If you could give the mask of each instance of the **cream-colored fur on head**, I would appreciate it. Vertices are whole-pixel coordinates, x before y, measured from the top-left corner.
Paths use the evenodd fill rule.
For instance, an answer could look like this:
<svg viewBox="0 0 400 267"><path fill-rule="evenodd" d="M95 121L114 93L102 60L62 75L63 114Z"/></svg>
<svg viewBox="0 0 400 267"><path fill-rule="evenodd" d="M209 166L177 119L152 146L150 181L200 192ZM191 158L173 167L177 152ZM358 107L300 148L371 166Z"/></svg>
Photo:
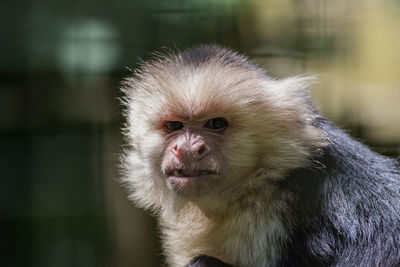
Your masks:
<svg viewBox="0 0 400 267"><path fill-rule="evenodd" d="M276 211L284 209L284 197L275 192L276 182L283 179L289 170L310 164L308 157L319 150L326 142L324 134L312 125L317 114L305 90L313 79L305 77L294 77L282 80L272 79L242 56L223 48L203 46L186 51L159 56L142 66L133 76L125 80L123 88L126 120L125 135L130 148L123 152L123 181L131 193L131 197L138 205L159 215L163 233L164 247L168 263L174 266L184 266L192 258L200 254L215 256L237 266L273 266L274 258L285 238L288 225L284 227ZM217 164L221 174L220 182L211 188L209 194L197 199L187 199L177 196L167 185L161 167L169 140L165 137L160 129L160 119L177 113L188 121L195 121L204 118L225 117L229 123L229 128L216 145L219 152Z"/></svg>

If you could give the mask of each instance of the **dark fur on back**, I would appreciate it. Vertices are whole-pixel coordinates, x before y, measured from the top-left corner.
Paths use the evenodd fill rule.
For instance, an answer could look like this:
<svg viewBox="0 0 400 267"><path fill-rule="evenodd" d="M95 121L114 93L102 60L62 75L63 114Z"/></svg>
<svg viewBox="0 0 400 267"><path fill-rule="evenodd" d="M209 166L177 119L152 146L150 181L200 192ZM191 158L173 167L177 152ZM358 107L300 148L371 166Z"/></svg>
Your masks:
<svg viewBox="0 0 400 267"><path fill-rule="evenodd" d="M319 118L314 124L326 132L331 142L324 150L322 155L314 160L322 164L321 168L301 169L293 170L282 185L282 190L287 190L288 194L294 197L291 204L296 226L292 234L291 241L287 246L286 255L282 255L280 266L400 266L400 174L397 162L370 151L366 146L352 139L346 134L332 125L329 121Z"/></svg>

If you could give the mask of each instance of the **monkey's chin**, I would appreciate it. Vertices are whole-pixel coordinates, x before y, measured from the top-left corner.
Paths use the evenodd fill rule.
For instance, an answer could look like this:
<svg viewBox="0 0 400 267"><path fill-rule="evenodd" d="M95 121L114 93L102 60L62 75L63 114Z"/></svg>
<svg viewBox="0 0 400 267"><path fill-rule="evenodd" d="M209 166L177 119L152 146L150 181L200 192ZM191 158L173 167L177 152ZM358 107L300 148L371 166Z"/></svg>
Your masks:
<svg viewBox="0 0 400 267"><path fill-rule="evenodd" d="M202 196L210 192L210 188L211 176L215 175L206 175L204 176L191 176L187 177L183 176L168 176L167 181L168 187L178 195L185 198L194 198Z"/></svg>

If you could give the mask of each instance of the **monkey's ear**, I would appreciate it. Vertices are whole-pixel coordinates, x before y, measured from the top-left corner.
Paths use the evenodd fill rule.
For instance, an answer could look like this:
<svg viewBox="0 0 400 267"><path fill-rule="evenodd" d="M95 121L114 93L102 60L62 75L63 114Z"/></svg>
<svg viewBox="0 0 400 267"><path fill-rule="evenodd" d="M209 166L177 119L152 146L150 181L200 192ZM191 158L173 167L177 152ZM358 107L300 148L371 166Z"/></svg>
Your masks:
<svg viewBox="0 0 400 267"><path fill-rule="evenodd" d="M188 265L185 267L234 267L231 265L227 264L216 258L210 256L204 255L200 255L190 261Z"/></svg>
<svg viewBox="0 0 400 267"><path fill-rule="evenodd" d="M298 114L312 114L314 109L314 105L311 99L311 96L308 89L311 85L316 83L317 79L313 76L295 76L287 78L278 80L271 80L267 82L265 86L267 94L265 94L269 101L282 111L286 110L287 111L296 110ZM302 110L303 107L306 110Z"/></svg>
<svg viewBox="0 0 400 267"><path fill-rule="evenodd" d="M301 91L307 90L311 85L316 84L318 80L316 76L291 76L293 77L288 77L283 79L271 80L270 80L266 83L272 85L267 87L273 90L274 89L280 91L282 90L287 92L288 91L296 92Z"/></svg>

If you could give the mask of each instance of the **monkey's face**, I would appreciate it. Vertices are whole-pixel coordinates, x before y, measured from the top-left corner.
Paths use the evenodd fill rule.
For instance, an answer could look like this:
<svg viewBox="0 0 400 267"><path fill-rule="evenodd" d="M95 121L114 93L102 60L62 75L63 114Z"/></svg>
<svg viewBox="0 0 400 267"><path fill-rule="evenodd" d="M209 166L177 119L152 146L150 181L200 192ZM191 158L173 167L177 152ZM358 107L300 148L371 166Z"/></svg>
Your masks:
<svg viewBox="0 0 400 267"><path fill-rule="evenodd" d="M141 157L143 161L150 163L148 169L152 171L151 178L161 182L157 186L163 185L171 191L180 196L192 199L207 195L218 195L227 190L238 189L237 185L243 183L258 166L259 152L262 148L258 139L260 126L262 119L255 117L254 111L250 111L249 106L253 110L259 109L251 104L249 97L256 99L254 94L246 94L246 82L252 81L248 76L239 87L234 80L235 85L228 83L224 79L224 73L212 76L210 72L204 73L199 71L183 77L171 72L168 80L159 81L153 87L151 94L144 90L135 96L136 105L132 105L132 115L129 116L130 134L135 144L136 151Z"/></svg>
<svg viewBox="0 0 400 267"><path fill-rule="evenodd" d="M128 156L127 163L130 172L127 180L136 191L134 197L142 202L144 206L163 206L173 194L192 200L206 195L215 196L235 196L240 194L240 190L261 180L253 175L260 169L264 170L268 179L282 179L287 170L303 166L311 149L322 140L321 133L308 123L312 115L307 103L307 97L303 97L302 90L308 83L306 79L296 78L279 81L270 79L260 70L235 55L229 55L222 51L220 55L205 58L198 64L178 56L148 63L134 78L127 80L126 95L128 128L127 136L134 148Z"/></svg>

